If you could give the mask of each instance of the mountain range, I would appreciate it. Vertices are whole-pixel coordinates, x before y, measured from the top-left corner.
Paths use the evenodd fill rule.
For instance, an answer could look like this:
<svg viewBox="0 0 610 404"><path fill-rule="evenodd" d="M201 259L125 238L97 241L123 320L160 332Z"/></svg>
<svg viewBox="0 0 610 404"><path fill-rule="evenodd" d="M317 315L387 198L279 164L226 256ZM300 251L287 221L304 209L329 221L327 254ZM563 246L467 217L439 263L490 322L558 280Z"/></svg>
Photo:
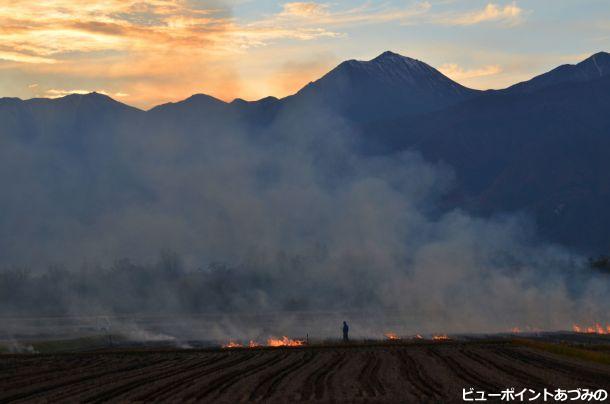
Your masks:
<svg viewBox="0 0 610 404"><path fill-rule="evenodd" d="M501 90L480 91L464 87L423 62L386 51L370 61L345 61L317 81L308 84L294 95L281 99L270 97L251 102L238 99L228 103L203 94L196 94L183 101L161 105L146 111L131 107L102 94L71 95L57 99L0 98L0 141L1 151L0 178L4 183L21 181L20 163L25 161L37 170L37 181L54 183L53 190L40 194L35 186L26 198L66 198L65 206L79 220L88 220L91 210L110 209L117 201L147 199L146 189L140 188L133 177L121 169L127 151L120 147L124 139L139 134L156 148L154 132L171 131L186 139L181 156L186 159L196 159L198 147L205 147L201 140L231 130L241 130L261 138L261 143L291 127L325 126L327 116L336 116L355 133L361 154L389 155L408 150L416 150L428 161L448 164L455 172L455 187L443 200L444 209L460 208L478 215L489 216L512 212L525 212L533 217L541 234L546 238L588 254L606 253L610 248L610 158L610 53L600 52L575 65L564 65L526 81ZM28 202L17 204L6 197L0 199L0 210L18 209L20 217L29 213ZM8 185L4 192L13 192L14 198L23 198L21 190ZM34 157L23 150L44 147L45 153ZM18 226L5 214L0 220L0 226Z"/></svg>

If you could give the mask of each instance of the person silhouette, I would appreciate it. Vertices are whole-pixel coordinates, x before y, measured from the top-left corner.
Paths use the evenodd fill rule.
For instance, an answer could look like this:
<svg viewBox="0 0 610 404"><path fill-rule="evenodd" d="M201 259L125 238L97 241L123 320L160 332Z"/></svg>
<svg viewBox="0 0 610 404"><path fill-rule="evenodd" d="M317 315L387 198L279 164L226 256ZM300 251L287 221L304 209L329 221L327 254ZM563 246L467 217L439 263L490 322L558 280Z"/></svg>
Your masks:
<svg viewBox="0 0 610 404"><path fill-rule="evenodd" d="M343 329L342 327L343 335L343 342L348 342L349 340L348 336L349 328L348 323L347 325L346 321L343 321Z"/></svg>

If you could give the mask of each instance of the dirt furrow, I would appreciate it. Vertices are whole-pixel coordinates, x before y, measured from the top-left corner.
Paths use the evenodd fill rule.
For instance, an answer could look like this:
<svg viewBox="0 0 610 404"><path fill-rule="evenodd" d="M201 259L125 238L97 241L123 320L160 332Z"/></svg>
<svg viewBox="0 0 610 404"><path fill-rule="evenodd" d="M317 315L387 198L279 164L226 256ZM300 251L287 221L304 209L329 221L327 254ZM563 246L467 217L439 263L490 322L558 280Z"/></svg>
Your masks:
<svg viewBox="0 0 610 404"><path fill-rule="evenodd" d="M59 381L55 380L45 384L33 386L29 389L13 392L9 392L5 395L0 395L0 402L6 402L26 399L35 396L41 395L62 388L68 388L76 383L80 383L85 381L92 380L109 375L132 370L140 368L147 365L142 363L138 363L129 366L125 366L118 369L108 369L101 371L88 374L84 376L81 375ZM156 362L164 361L161 359Z"/></svg>
<svg viewBox="0 0 610 404"><path fill-rule="evenodd" d="M191 369L204 367L216 362L221 358L213 358L202 359L198 358L194 359L192 358L181 361L169 363L150 372L139 372L134 375L129 375L129 377L117 377L102 387L102 391L82 396L78 401L87 402L102 402L116 398L140 386L150 383L152 380L157 381ZM114 381L119 379L119 383Z"/></svg>
<svg viewBox="0 0 610 404"><path fill-rule="evenodd" d="M269 349L127 352L42 356L0 356L0 402L148 402L161 401L237 403L242 402L284 403L293 401L394 403L399 402L460 402L463 388L474 388L496 393L506 388L577 388L610 389L610 367L510 344L455 342L454 343L315 347Z"/></svg>
<svg viewBox="0 0 610 404"><path fill-rule="evenodd" d="M307 376L304 381L301 391L301 400L308 400L315 396L316 392L316 386L319 384L318 379L322 378L329 372L331 368L335 367L342 360L341 355L337 353L332 353L333 356L326 361L322 363Z"/></svg>
<svg viewBox="0 0 610 404"><path fill-rule="evenodd" d="M149 363L144 366L124 372L117 372L89 380L72 384L69 388L65 388L45 395L50 401L58 402L67 399L71 399L88 394L92 390L98 389L102 386L110 386L118 380L124 380L139 375L153 373L159 370L162 370L169 366L175 364L172 359L167 358Z"/></svg>
<svg viewBox="0 0 610 404"><path fill-rule="evenodd" d="M32 360L26 361L16 361L18 360L7 361L0 370L4 374L0 378L0 384L15 377L33 376L50 371L49 367L57 368L58 365L63 368L76 367L80 367L84 364L90 363L91 361L81 357L80 358L68 359L62 360L58 363L48 359L36 361Z"/></svg>
<svg viewBox="0 0 610 404"><path fill-rule="evenodd" d="M385 390L379 379L379 370L381 366L381 361L380 356L373 352L366 354L367 358L366 362L358 376L358 381L360 385L359 394L360 397L375 397L385 394Z"/></svg>
<svg viewBox="0 0 610 404"><path fill-rule="evenodd" d="M79 372L83 372L102 367L112 362L112 359L104 358L98 361L91 358L80 358L80 360L51 363L46 364L46 368L40 365L36 367L36 371L31 372L34 369L21 369L21 365L19 365L19 372L13 373L9 376L0 378L0 390L4 391L9 388L12 389L28 386L53 379L57 379L74 374L77 368Z"/></svg>
<svg viewBox="0 0 610 404"><path fill-rule="evenodd" d="M175 374L166 376L164 379L171 379L164 383L157 383L149 389L133 398L130 398L131 401L141 401L148 402L154 400L161 400L166 397L170 397L178 390L184 386L204 376L228 369L234 366L248 361L258 356L257 353L246 354L238 353L233 357L228 357L229 360L218 363L211 367L203 369L194 370L190 367L187 369L180 369ZM188 375L172 379L172 377L185 374L183 373L188 373Z"/></svg>
<svg viewBox="0 0 610 404"><path fill-rule="evenodd" d="M339 352L337 353L333 353L333 357L328 365L324 365L312 372L306 379L301 394L301 398L305 400L309 400L315 397L318 400L322 398L329 387L332 389L332 382L334 374L345 364L347 358L345 352Z"/></svg>
<svg viewBox="0 0 610 404"><path fill-rule="evenodd" d="M487 377L483 376L472 370L468 369L457 361L452 357L444 354L442 354L433 348L428 348L427 351L431 356L436 358L452 371L453 374L458 378L468 383L468 387L482 388L488 391L501 391L503 386L496 385L489 382Z"/></svg>
<svg viewBox="0 0 610 404"><path fill-rule="evenodd" d="M346 364L352 356L344 352L341 359L339 363L330 370L321 381L322 381L323 390L316 389L316 393L320 392L319 396L317 393L316 397L322 398L326 393L329 398L335 397L335 389L334 382L337 374Z"/></svg>
<svg viewBox="0 0 610 404"><path fill-rule="evenodd" d="M529 351L525 354L518 348L504 348L500 347L495 351L512 359L517 360L540 369L552 370L565 375L573 379L579 380L582 384L581 387L597 388L610 385L610 373L602 373L588 369L583 366L575 365L557 360Z"/></svg>
<svg viewBox="0 0 610 404"><path fill-rule="evenodd" d="M523 369L519 369L505 363L505 361L498 361L487 357L471 349L462 349L459 351L467 357L485 367L497 372L504 373L514 380L518 381L523 386L532 387L540 389L548 388L552 388L546 381L530 372L527 372ZM489 355L492 353L488 351L487 354Z"/></svg>
<svg viewBox="0 0 610 404"><path fill-rule="evenodd" d="M441 399L444 395L440 388L432 378L425 371L423 366L412 357L409 354L404 348L399 351L398 357L401 363L401 372L410 384L417 392L413 392L422 400Z"/></svg>
<svg viewBox="0 0 610 404"><path fill-rule="evenodd" d="M262 378L249 396L250 401L266 400L270 399L281 383L290 375L304 367L308 364L312 362L317 355L315 352L306 352L299 361L293 363L286 366L281 369Z"/></svg>
<svg viewBox="0 0 610 404"><path fill-rule="evenodd" d="M289 352L283 352L273 356L261 363L255 363L224 374L206 383L207 387L204 388L195 392L195 394L187 395L184 399L195 399L196 401L209 400L213 397L218 397L224 393L231 386L247 377L265 370L265 369L273 366L289 356Z"/></svg>

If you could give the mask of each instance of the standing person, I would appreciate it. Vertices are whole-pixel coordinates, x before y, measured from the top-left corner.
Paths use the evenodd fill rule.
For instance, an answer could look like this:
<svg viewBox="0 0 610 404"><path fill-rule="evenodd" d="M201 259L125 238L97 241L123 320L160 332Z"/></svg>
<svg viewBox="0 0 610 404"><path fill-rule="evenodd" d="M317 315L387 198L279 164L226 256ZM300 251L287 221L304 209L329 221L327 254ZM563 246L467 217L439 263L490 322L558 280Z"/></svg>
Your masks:
<svg viewBox="0 0 610 404"><path fill-rule="evenodd" d="M348 342L349 340L348 336L349 328L348 323L347 325L346 321L343 321L343 329L342 327L343 335L343 342Z"/></svg>

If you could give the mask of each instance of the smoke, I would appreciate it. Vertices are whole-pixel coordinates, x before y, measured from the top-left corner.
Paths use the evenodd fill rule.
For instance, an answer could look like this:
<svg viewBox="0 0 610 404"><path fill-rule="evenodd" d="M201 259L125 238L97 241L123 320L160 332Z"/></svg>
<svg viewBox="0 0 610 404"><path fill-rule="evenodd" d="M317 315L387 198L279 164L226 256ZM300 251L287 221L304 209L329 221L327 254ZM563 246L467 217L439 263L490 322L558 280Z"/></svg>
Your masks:
<svg viewBox="0 0 610 404"><path fill-rule="evenodd" d="M32 345L27 344L23 344L18 341L14 340L3 341L1 345L0 343L0 348L4 348L8 353L15 354L20 354L24 353L33 354L37 352Z"/></svg>
<svg viewBox="0 0 610 404"><path fill-rule="evenodd" d="M212 338L227 336L255 338L286 330L302 335L313 330L319 335L333 335L340 321L347 318L360 335L372 335L390 327L399 332L449 331L456 332L504 331L514 326L565 329L574 321L603 319L608 293L607 280L582 269L582 258L537 239L534 226L523 215L509 214L480 219L460 210L440 211L438 201L457 181L450 167L426 162L414 150L374 156L361 153L359 133L346 122L322 109L304 115L287 108L270 126L253 130L237 121L204 127L167 118L162 125L143 123L121 125L110 131L92 130L78 138L76 151L66 147L66 141L41 134L28 140L2 137L0 177L6 188L1 197L0 239L4 247L0 253L5 269L0 273L1 309L3 316L181 314L183 319L152 331L133 327L130 334L171 340L175 334ZM188 317L207 312L211 317Z"/></svg>

